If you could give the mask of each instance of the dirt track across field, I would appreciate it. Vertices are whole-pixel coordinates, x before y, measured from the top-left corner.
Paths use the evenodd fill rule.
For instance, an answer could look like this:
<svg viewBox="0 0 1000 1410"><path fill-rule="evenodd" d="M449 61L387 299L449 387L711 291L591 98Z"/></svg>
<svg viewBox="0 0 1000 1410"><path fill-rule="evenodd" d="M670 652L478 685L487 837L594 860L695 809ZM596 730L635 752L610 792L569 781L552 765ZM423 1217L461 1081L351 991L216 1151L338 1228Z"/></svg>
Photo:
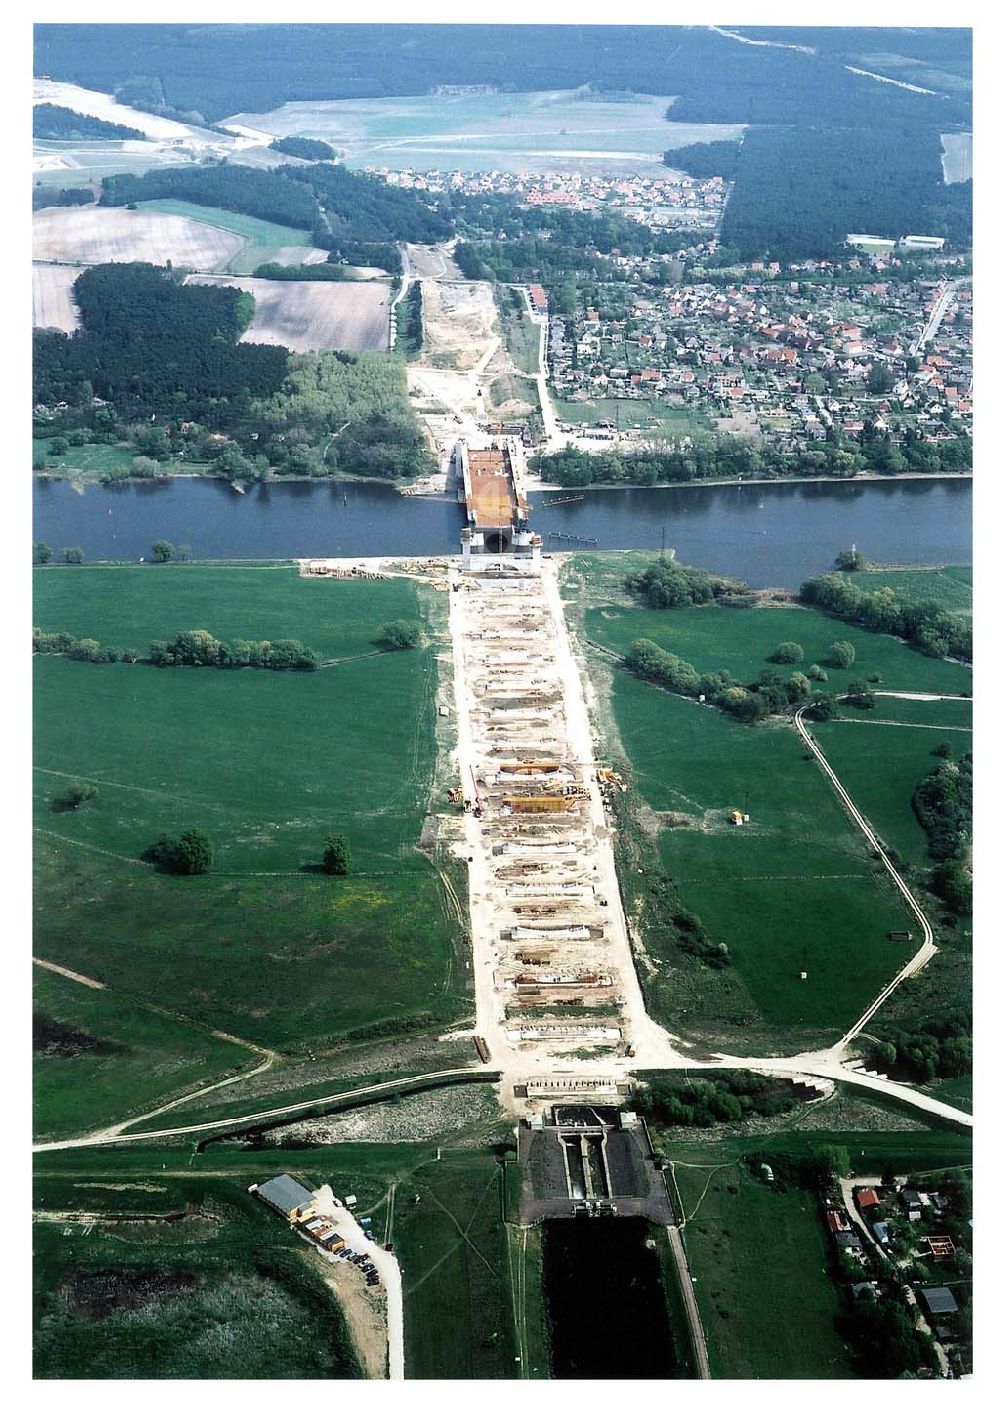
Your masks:
<svg viewBox="0 0 1000 1410"><path fill-rule="evenodd" d="M344 349L356 351L387 348L388 340L390 290L387 284L379 281L353 282L290 281L257 279L250 277L193 275L189 282L237 287L253 294L256 304L254 319L242 341L281 345L295 352Z"/></svg>
<svg viewBox="0 0 1000 1410"><path fill-rule="evenodd" d="M169 259L175 266L210 271L223 268L243 248L244 240L239 235L179 216L143 211L92 206L73 208L46 208L33 213L33 256L38 261L84 264L142 261L162 265Z"/></svg>

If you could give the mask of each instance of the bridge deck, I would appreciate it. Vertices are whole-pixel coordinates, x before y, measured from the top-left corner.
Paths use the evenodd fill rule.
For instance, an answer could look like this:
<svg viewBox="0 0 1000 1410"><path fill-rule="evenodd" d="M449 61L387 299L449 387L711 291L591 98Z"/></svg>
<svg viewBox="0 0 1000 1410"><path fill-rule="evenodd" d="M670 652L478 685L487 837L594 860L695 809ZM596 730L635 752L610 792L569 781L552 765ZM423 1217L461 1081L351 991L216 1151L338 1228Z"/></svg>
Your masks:
<svg viewBox="0 0 1000 1410"><path fill-rule="evenodd" d="M515 517L515 494L509 459L502 448L469 452L469 469L470 491L467 502L467 509L470 519L481 529L506 529L513 525Z"/></svg>

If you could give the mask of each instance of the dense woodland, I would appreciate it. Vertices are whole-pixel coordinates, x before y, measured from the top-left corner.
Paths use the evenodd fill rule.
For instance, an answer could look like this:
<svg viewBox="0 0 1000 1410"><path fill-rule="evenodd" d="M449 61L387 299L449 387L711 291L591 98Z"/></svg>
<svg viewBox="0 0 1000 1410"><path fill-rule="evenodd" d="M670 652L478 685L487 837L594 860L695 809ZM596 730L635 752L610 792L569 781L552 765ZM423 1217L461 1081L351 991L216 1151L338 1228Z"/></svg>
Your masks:
<svg viewBox="0 0 1000 1410"><path fill-rule="evenodd" d="M283 347L238 342L253 317L253 297L231 287L182 285L176 275L147 264L92 266L74 285L83 327L71 336L50 329L35 332L33 402L52 408L65 401L66 409L37 423L45 433L64 432L73 443L129 441L137 452L136 474L146 476L174 455L211 463L213 471L230 479L263 479L272 474L316 476L341 471L398 479L426 472L430 457L406 395L403 359L381 353L321 352L292 355Z"/></svg>
<svg viewBox="0 0 1000 1410"><path fill-rule="evenodd" d="M316 201L308 186L291 180L283 171L272 171L225 163L210 165L153 168L141 176L125 172L102 179L101 205L123 206L151 200L180 199L212 207L219 207L276 223L309 230L317 224L319 213Z"/></svg>
<svg viewBox="0 0 1000 1410"><path fill-rule="evenodd" d="M806 257L830 257L840 250L848 232L857 231L897 238L907 234L943 235L957 248L970 247L972 211L971 183L945 185L942 172L940 135L937 128L888 125L861 126L852 116L852 126L802 125L786 128L753 128L747 132L735 165L736 184L726 208L721 234L724 243L744 255L766 255L781 262Z"/></svg>
<svg viewBox="0 0 1000 1410"><path fill-rule="evenodd" d="M814 121L837 121L849 109L860 121L878 123L886 114L946 125L968 119L968 104L877 83L844 68L843 54L822 50L813 55L771 46L747 46L705 28L562 25L359 25L37 25L35 32L35 71L110 92L128 87L182 112L196 111L212 122L239 112L266 111L288 101L423 94L456 81L507 91L591 88L602 93L654 93L678 95L670 117L685 122L795 122L812 112ZM970 31L926 31L921 56L943 66L968 65L971 55ZM863 30L844 31L840 41L859 54L871 51ZM885 50L907 38L886 30Z"/></svg>
<svg viewBox="0 0 1000 1410"><path fill-rule="evenodd" d="M690 145L665 151L662 158L666 165L701 179L719 176L727 180L735 180L740 141L716 141Z"/></svg>
<svg viewBox="0 0 1000 1410"><path fill-rule="evenodd" d="M37 140L88 140L97 139L120 140L143 140L146 134L135 128L102 120L58 105L42 103L33 106L33 137Z"/></svg>
<svg viewBox="0 0 1000 1410"><path fill-rule="evenodd" d="M283 154L299 158L310 162L330 160L336 156L335 150L330 144L318 139L291 135L274 139L270 144L270 148Z"/></svg>

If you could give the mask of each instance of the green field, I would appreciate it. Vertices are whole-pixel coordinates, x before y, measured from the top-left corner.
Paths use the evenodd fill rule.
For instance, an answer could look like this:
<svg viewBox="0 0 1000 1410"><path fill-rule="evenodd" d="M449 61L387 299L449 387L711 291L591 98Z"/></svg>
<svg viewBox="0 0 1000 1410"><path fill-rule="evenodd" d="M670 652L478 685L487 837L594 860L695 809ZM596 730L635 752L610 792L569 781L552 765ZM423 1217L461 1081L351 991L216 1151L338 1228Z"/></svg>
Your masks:
<svg viewBox="0 0 1000 1410"><path fill-rule="evenodd" d="M34 1225L35 1377L41 1379L304 1379L357 1377L359 1372L341 1311L321 1279L319 1259L311 1259L287 1225L233 1182L192 1181L169 1192L188 1209L180 1221L124 1224L102 1220L84 1223L53 1219Z"/></svg>
<svg viewBox="0 0 1000 1410"><path fill-rule="evenodd" d="M296 570L179 566L36 571L36 624L146 651L149 641L197 625L225 639L297 637L339 665L311 673L162 669L140 664L97 666L52 656L36 659L36 954L106 982L121 997L153 998L163 1008L259 1043L288 1048L321 1046L365 1025L450 1020L463 1012L464 981L454 973L459 919L434 862L414 849L429 808L436 755L434 699L438 674L433 648L376 654L371 640L387 619L420 619L430 641L440 609L434 595L404 580L352 583L301 580ZM202 826L216 844L212 873L186 878L158 873L138 859L157 836L187 826ZM348 833L354 870L344 879L317 874L324 836L333 829ZM70 782L93 782L98 795L77 811L57 811L57 799Z"/></svg>
<svg viewBox="0 0 1000 1410"><path fill-rule="evenodd" d="M89 987L36 967L33 998L35 1013L70 1030L72 1038L69 1051L40 1051L36 1040L33 1076L36 1138L49 1139L94 1127L100 1122L119 1121L183 1090L224 1076L258 1061L247 1049L225 1042L200 1027L168 1017L146 1003Z"/></svg>
<svg viewBox="0 0 1000 1410"><path fill-rule="evenodd" d="M839 1309L838 1289L826 1271L827 1246L815 1195L795 1188L780 1191L753 1178L739 1165L719 1165L713 1147L704 1148L705 1169L674 1169L683 1178L691 1204L684 1237L707 1341L713 1377L731 1379L823 1379L851 1377L850 1354L834 1326Z"/></svg>
<svg viewBox="0 0 1000 1410"><path fill-rule="evenodd" d="M881 675L878 689L959 694L972 691L972 672L956 662L929 658L895 638L868 632L809 608L759 608L739 611L711 604L701 607L671 610L644 609L591 609L584 620L588 637L623 654L637 638L647 638L695 665L702 673L728 670L736 681L753 681L778 643L791 640L804 648L803 666L775 667L784 677L815 662L822 664L832 641L843 640L855 645L856 663L845 671L830 669L826 691L845 690L852 679Z"/></svg>
<svg viewBox="0 0 1000 1410"><path fill-rule="evenodd" d="M850 581L866 592L888 587L902 600L910 602L931 599L950 611L967 612L972 610L973 570L971 565L948 565L950 566L923 569L916 567L897 569L867 569L846 575Z"/></svg>
<svg viewBox="0 0 1000 1410"><path fill-rule="evenodd" d="M84 482L99 482L104 474L109 473L118 476L131 473L137 452L132 447L120 445L89 445L69 448L64 455L54 456L50 448L54 437L38 438L33 440L33 450L45 452L47 463L44 473ZM170 475L206 473L210 468L207 462L172 457L161 463L163 472ZM50 545L57 549L62 546Z"/></svg>
<svg viewBox="0 0 1000 1410"><path fill-rule="evenodd" d="M950 743L954 759L972 748L972 735L958 730L896 727L840 720L810 727L848 792L885 843L916 868L928 865L927 837L912 808L913 789L942 761L931 751L944 742ZM880 706L895 717L897 705L912 704L921 708L930 721L945 703L883 701Z"/></svg>
<svg viewBox="0 0 1000 1410"><path fill-rule="evenodd" d="M610 421L623 431L634 429L646 432L651 439L660 436L699 436L711 431L711 421L705 414L682 406L675 406L654 398L643 400L605 398L594 398L584 402L557 399L554 403L556 414L562 421L587 427L596 425L600 421Z"/></svg>
<svg viewBox="0 0 1000 1410"><path fill-rule="evenodd" d="M518 1376L511 1294L511 1275L502 1205L503 1170L490 1155L477 1151L455 1151L416 1170L396 1191L393 1237L403 1273L407 1377L417 1379L492 1379Z"/></svg>
<svg viewBox="0 0 1000 1410"><path fill-rule="evenodd" d="M911 928L910 917L882 871L871 861L861 838L789 724L748 728L717 712L616 671L612 702L615 719L639 794L653 809L689 819L691 825L665 827L659 834L659 857L665 873L675 880L682 904L700 918L712 940L728 944L733 968L756 1010L757 1022L781 1032L778 1041L793 1047L801 1042L797 1030L845 1029L901 964L902 948L887 937L890 930ZM680 1011L699 1028L711 1024L714 1004L712 973L702 967ZM677 1023L678 1011L670 1012L671 994L680 1001L675 971L652 993L659 1015L668 1028ZM751 813L751 824L736 829L725 818L734 806ZM660 948L660 935L643 932L643 944L656 956ZM678 957L662 951L658 956L669 963Z"/></svg>
<svg viewBox="0 0 1000 1410"><path fill-rule="evenodd" d="M161 199L139 203L141 209L181 216L240 235L248 244L228 263L227 272L234 274L251 274L257 266L274 258L274 251L289 247L312 247L312 240L308 232L223 209L204 206L178 199Z"/></svg>

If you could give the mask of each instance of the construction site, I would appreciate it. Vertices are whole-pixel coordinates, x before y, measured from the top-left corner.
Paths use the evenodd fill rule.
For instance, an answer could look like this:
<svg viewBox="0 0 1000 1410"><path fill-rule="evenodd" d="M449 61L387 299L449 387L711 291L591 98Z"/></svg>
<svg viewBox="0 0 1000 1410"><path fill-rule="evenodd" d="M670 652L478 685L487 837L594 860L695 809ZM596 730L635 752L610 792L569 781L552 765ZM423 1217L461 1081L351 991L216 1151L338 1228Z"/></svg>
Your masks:
<svg viewBox="0 0 1000 1410"><path fill-rule="evenodd" d="M628 1088L627 1071L644 1048L650 1059L661 1058L666 1037L648 1024L632 959L613 859L611 794L625 785L613 769L596 761L581 680L569 641L553 563L541 556L541 539L527 531L528 505L519 481L517 454L507 443L472 452L460 440L457 450L465 480L468 518L460 564L451 574L451 629L454 649L460 783L451 793L451 802L464 810L480 1055L504 1067L508 1099L527 1112L539 1101L570 1095L617 1102Z"/></svg>

